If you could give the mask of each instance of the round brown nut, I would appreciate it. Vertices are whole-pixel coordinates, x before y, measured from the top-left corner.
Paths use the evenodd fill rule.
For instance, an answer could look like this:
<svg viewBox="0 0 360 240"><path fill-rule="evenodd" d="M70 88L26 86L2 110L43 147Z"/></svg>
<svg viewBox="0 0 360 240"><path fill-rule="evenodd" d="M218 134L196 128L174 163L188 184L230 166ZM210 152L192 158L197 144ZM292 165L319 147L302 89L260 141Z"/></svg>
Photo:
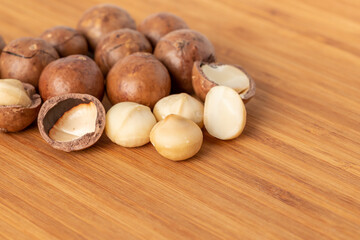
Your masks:
<svg viewBox="0 0 360 240"><path fill-rule="evenodd" d="M76 30L72 28L64 26L57 26L49 29L43 32L40 36L44 40L52 45L58 52L61 57L65 57L70 55L79 54L86 55L88 52L88 47L87 42L84 36Z"/></svg>
<svg viewBox="0 0 360 240"><path fill-rule="evenodd" d="M83 55L71 55L57 60L48 65L43 71L39 80L39 91L42 98L45 101L50 98L56 96L69 93L80 93L92 95L101 100L103 98L104 90L104 78L99 68L91 58Z"/></svg>
<svg viewBox="0 0 360 240"><path fill-rule="evenodd" d="M161 13L156 13L149 16L142 21L138 27L138 30L146 36L150 41L153 46L155 46L161 38L170 32L181 29L187 29L188 27L184 20L177 16L171 13L167 12L159 12Z"/></svg>
<svg viewBox="0 0 360 240"><path fill-rule="evenodd" d="M152 53L152 49L151 45L147 39L140 32L130 29L120 29L112 32L104 36L99 42L96 48L95 55L95 60L98 65L102 71L105 76L113 65L119 60L130 54L137 52L147 52Z"/></svg>
<svg viewBox="0 0 360 240"><path fill-rule="evenodd" d="M48 43L42 39L38 38L24 37L11 41L3 50L0 60L1 78L17 79L23 82L31 84L37 88L40 75L44 68L51 62L59 58L57 51Z"/></svg>
<svg viewBox="0 0 360 240"><path fill-rule="evenodd" d="M17 80L13 79L2 79L0 82L0 132L17 132L22 130L29 126L36 118L40 108L41 104L41 100L40 96L36 93L35 89L32 85L27 83L23 83Z"/></svg>
<svg viewBox="0 0 360 240"><path fill-rule="evenodd" d="M87 94L76 94L72 93L54 97L46 101L41 107L38 118L38 123L39 131L44 140L54 148L60 150L68 152L85 149L91 146L97 142L103 133L105 126L105 111L103 106L97 98Z"/></svg>
<svg viewBox="0 0 360 240"><path fill-rule="evenodd" d="M202 34L196 31L188 29L183 29L171 32L160 39L155 49L154 54L168 69L173 79L173 87L179 91L184 91L188 93L193 93L192 80L192 74L193 62L198 61L211 62L215 61L215 51L213 46L209 40Z"/></svg>
<svg viewBox="0 0 360 240"><path fill-rule="evenodd" d="M92 49L95 50L97 44L100 39L103 35L115 30L123 28L127 28L136 29L136 25L135 22L128 12L121 8L117 6L110 4L101 4L93 7L84 12L84 13L77 25L77 30L81 32L87 39Z"/></svg>
<svg viewBox="0 0 360 240"><path fill-rule="evenodd" d="M240 94L240 96L246 104L255 94L256 85L253 79L240 67L236 65L225 64L219 63L205 63L198 61L194 63L192 74L192 82L194 90L197 96L204 102L206 95L212 87L220 85L223 86L227 86L233 89Z"/></svg>
<svg viewBox="0 0 360 240"><path fill-rule="evenodd" d="M171 80L168 72L164 65L149 53L139 52L128 56L117 62L110 71L107 77L107 95L111 103L114 104L125 101L136 102L148 106L152 108L157 101L165 96L169 95L171 87Z"/></svg>

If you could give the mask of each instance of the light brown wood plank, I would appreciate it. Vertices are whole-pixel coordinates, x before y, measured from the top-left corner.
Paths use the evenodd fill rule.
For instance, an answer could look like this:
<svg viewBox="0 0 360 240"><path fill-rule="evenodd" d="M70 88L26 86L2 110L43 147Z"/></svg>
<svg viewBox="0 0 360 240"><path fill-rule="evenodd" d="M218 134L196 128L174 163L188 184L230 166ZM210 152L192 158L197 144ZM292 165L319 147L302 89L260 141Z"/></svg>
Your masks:
<svg viewBox="0 0 360 240"><path fill-rule="evenodd" d="M247 125L242 135L233 141L219 141L204 132L204 145L196 156L186 162L171 162L159 156L150 144L140 148L129 149L114 145L105 135L90 149L73 153L65 153L53 149L44 142L34 124L23 132L0 135L0 239L356 239L360 238L360 50L359 44L360 28L359 2L355 0L320 0L268 1L222 0L216 1L112 0L108 1L127 9L138 23L148 15L160 11L170 11L182 17L190 27L203 33L213 42L219 61L242 65L256 81L257 91L255 98L247 104ZM84 10L102 1L84 1L9 0L0 2L0 33L7 42L22 36L37 36L47 28L57 25L75 26Z"/></svg>

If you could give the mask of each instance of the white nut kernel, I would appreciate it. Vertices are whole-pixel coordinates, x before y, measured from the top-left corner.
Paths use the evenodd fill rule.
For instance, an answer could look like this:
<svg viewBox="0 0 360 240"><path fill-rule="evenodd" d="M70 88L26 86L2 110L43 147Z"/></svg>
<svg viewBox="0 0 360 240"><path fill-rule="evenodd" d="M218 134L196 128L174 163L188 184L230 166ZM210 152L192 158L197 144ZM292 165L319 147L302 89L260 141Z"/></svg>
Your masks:
<svg viewBox="0 0 360 240"><path fill-rule="evenodd" d="M96 127L97 109L93 101L88 103L83 103L76 106L72 108L66 112L61 116L50 130L49 133L49 137L54 140L60 142L65 142L72 141L81 137L89 133L94 132Z"/></svg>
<svg viewBox="0 0 360 240"><path fill-rule="evenodd" d="M25 89L21 81L14 79L1 79L0 82L0 105L19 105L24 107L28 107L30 106L32 102Z"/></svg>
<svg viewBox="0 0 360 240"><path fill-rule="evenodd" d="M144 145L149 142L150 138L149 139L150 132L153 127L156 123L156 120L149 107L139 104L131 102L122 102L112 106L106 115L106 123L105 132L111 141L119 145L126 147L136 147Z"/></svg>
<svg viewBox="0 0 360 240"><path fill-rule="evenodd" d="M203 117L204 109L203 105L200 101L186 93L181 93L179 94L174 94L163 98L156 103L154 107L153 112L157 120L159 121L163 119L167 116L171 114L176 114L191 120L197 124L200 128L203 127Z"/></svg>
<svg viewBox="0 0 360 240"><path fill-rule="evenodd" d="M246 120L246 111L245 106L241 98L237 92L230 87L222 86L215 86L207 93L204 106L204 123L205 127L209 134L215 137L223 140L227 140L235 138L239 136L242 132L245 126Z"/></svg>
<svg viewBox="0 0 360 240"><path fill-rule="evenodd" d="M167 116L164 120L162 120L155 125L150 134L150 140L156 149L159 154L171 160L176 161L184 160L189 158L195 155L200 149L202 145L203 139L203 135L201 130L199 126L192 121L183 117L176 115L172 114Z"/></svg>

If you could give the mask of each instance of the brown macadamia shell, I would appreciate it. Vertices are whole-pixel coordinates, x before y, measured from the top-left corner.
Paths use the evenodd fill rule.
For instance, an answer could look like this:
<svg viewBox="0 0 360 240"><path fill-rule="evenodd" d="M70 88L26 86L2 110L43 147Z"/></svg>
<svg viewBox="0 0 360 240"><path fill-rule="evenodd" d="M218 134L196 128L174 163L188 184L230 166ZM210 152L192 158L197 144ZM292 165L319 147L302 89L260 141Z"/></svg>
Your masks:
<svg viewBox="0 0 360 240"><path fill-rule="evenodd" d="M56 60L47 66L42 73L39 80L39 91L42 98L45 101L50 98L56 96L69 93L80 93L92 95L101 100L103 98L104 90L104 78L99 68L91 58L83 55L73 55Z"/></svg>
<svg viewBox="0 0 360 240"><path fill-rule="evenodd" d="M172 78L173 89L176 92L184 91L190 94L193 93L192 80L192 70L194 61L215 62L215 51L211 42L202 34L196 31L188 29L182 29L171 32L160 39L160 40L156 46L154 53L155 57L159 59L167 68Z"/></svg>
<svg viewBox="0 0 360 240"><path fill-rule="evenodd" d="M57 26L49 29L43 32L39 37L52 45L58 52L61 57L65 57L70 55L79 54L86 55L88 52L88 46L87 42L85 38L81 33L74 29L69 27L63 26Z"/></svg>
<svg viewBox="0 0 360 240"><path fill-rule="evenodd" d="M130 29L127 28L123 29L116 30L104 36L99 42L96 48L95 55L95 60L105 76L113 65L119 60L133 53L138 52L147 52L152 53L152 47L148 40L146 39L144 35L137 31Z"/></svg>
<svg viewBox="0 0 360 240"><path fill-rule="evenodd" d="M90 95L86 94L76 94L72 93L54 97L46 101L42 106L39 113L38 119L38 123L39 131L44 140L54 148L63 151L68 152L85 149L91 146L97 142L101 136L104 130L105 126L105 110L103 106L100 101L96 98ZM97 113L95 131L84 135L74 140L65 142L61 142L53 140L49 136L49 131L60 117L66 112L72 108L82 103L88 103L92 102L96 105Z"/></svg>
<svg viewBox="0 0 360 240"><path fill-rule="evenodd" d="M110 4L99 4L85 11L78 23L77 30L83 34L86 38L91 48L95 50L97 44L101 37L106 34L112 31L123 28L127 28L136 29L136 25L134 20L127 11L117 6Z"/></svg>
<svg viewBox="0 0 360 240"><path fill-rule="evenodd" d="M148 106L152 108L158 100L170 94L171 86L171 80L168 72L165 66L152 55L148 53L139 52L128 56L117 62L110 71L107 77L107 95L111 103L114 104L121 102L127 101L139 103Z"/></svg>
<svg viewBox="0 0 360 240"><path fill-rule="evenodd" d="M0 34L0 55L3 49L6 45L6 44L2 36Z"/></svg>
<svg viewBox="0 0 360 240"><path fill-rule="evenodd" d="M27 83L23 83L24 88L33 103L29 107L25 107L17 105L0 106L0 132L17 132L22 130L29 126L37 117L40 109L41 103L41 99L39 94L37 94L33 85Z"/></svg>
<svg viewBox="0 0 360 240"><path fill-rule="evenodd" d="M33 86L38 87L38 83L40 75L44 68L51 62L59 58L57 51L48 43L42 39L38 38L24 37L12 41L7 45L6 45L1 54L0 61L1 79L17 79L23 82L32 84Z"/></svg>
<svg viewBox="0 0 360 240"><path fill-rule="evenodd" d="M255 81L251 78L243 68L237 65L232 64L214 63L204 63L200 61L196 61L193 66L192 75L192 82L194 90L199 99L202 100L204 103L206 95L209 91L212 88L219 85L219 84L213 81L212 81L206 76L201 67L205 64L213 68L216 68L220 66L227 65L237 68L243 72L245 74L249 81L249 87L247 91L243 94L239 93L244 103L246 103L255 95L256 87Z"/></svg>
<svg viewBox="0 0 360 240"><path fill-rule="evenodd" d="M177 30L182 29L186 29L189 27L184 20L177 16L171 13L167 12L161 12L150 15L146 18L140 23L138 27L138 31L139 31L146 36L154 47L155 47L158 42L162 37L171 32Z"/></svg>

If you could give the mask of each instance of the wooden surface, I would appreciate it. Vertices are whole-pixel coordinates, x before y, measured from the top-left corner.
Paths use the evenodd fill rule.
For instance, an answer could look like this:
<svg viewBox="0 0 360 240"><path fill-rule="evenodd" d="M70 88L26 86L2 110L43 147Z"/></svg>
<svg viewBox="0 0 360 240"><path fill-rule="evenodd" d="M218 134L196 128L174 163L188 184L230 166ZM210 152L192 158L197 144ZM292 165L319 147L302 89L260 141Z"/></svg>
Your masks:
<svg viewBox="0 0 360 240"><path fill-rule="evenodd" d="M2 134L0 140L0 239L223 239L360 239L360 13L360 2L356 0L256 0L252 1L240 0L175 0L121 0L113 1L129 11L138 23L152 12L170 11L184 18L192 28L200 31L209 37L216 49L219 61L242 65L257 82L257 95L247 106L248 120L244 133L234 141L219 141L206 134L201 151L191 161L171 162L159 156L151 145L134 149L126 149L111 143L105 136L93 147L87 150L70 154L54 150L43 141L35 125L23 132L14 134ZM47 28L56 25L75 26L82 12L100 1L70 0L57 1L37 0L2 0L0 11L0 32L7 42L20 36L37 36Z"/></svg>

